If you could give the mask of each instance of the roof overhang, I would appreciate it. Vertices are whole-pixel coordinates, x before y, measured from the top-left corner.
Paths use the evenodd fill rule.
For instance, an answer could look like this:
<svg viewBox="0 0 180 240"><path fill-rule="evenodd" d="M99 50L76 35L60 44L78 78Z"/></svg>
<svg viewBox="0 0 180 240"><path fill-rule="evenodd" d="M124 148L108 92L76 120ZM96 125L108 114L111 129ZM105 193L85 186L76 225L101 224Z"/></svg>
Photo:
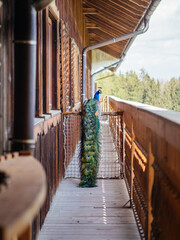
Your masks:
<svg viewBox="0 0 180 240"><path fill-rule="evenodd" d="M83 12L85 16L86 22L86 27L88 30L90 45L91 45L119 36L124 35L142 28L144 18L149 19L152 14L161 0L125 0L127 1L121 0L83 0ZM132 39L125 40L102 47L99 49L105 52L116 58L121 58L128 50L130 46L134 40L134 38L130 38Z"/></svg>

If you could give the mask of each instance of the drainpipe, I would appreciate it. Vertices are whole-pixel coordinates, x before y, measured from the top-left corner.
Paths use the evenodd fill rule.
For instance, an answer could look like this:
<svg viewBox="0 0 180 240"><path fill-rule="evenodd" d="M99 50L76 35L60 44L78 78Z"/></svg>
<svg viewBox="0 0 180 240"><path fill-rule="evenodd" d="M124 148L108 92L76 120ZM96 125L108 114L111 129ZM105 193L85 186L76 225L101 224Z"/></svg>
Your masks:
<svg viewBox="0 0 180 240"><path fill-rule="evenodd" d="M140 30L135 31L131 33L130 33L114 38L101 42L98 43L93 45L88 46L83 49L83 54L82 52L83 58L83 71L82 69L83 74L82 91L82 104L85 100L86 80L86 56L88 51L95 49L112 44L113 43L114 43L128 39L144 33L148 30L149 25L149 21L146 21L144 18L144 27Z"/></svg>
<svg viewBox="0 0 180 240"><path fill-rule="evenodd" d="M35 3L42 2L44 1L20 0L15 0L14 3L14 59L15 65L14 69L15 75L14 100L14 130L12 147L12 151L31 150L35 145L33 133L34 120L35 112L35 92L36 70L36 43L37 39L36 35L37 31L36 27L37 13L33 5ZM45 3L43 6L45 7ZM47 0L46 1L47 6Z"/></svg>
<svg viewBox="0 0 180 240"><path fill-rule="evenodd" d="M91 98L95 97L94 96L94 77L95 75L108 69L111 67L116 66L116 65L119 66L124 59L124 55L121 59L113 63L106 67L105 67L102 69L95 72L91 75Z"/></svg>

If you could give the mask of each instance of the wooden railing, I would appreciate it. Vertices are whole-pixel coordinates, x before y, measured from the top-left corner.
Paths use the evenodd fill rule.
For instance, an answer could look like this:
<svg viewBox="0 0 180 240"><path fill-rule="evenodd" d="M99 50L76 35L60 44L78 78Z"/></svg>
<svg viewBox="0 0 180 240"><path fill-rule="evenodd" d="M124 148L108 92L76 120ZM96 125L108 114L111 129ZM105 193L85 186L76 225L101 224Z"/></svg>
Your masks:
<svg viewBox="0 0 180 240"><path fill-rule="evenodd" d="M8 155L0 157L0 240L31 240L31 224L33 220L39 211L44 201L46 193L46 179L44 170L41 165L33 156L24 154L28 154L24 152L22 153L8 154Z"/></svg>
<svg viewBox="0 0 180 240"><path fill-rule="evenodd" d="M39 160L44 167L47 179L47 194L45 202L40 212L37 216L34 222L33 227L33 239L35 239L44 221L49 209L54 195L64 175L65 168L68 167L69 163L70 163L77 145L80 135L80 128L81 118L77 112L74 116L69 113L63 114L59 111L54 111L50 114L44 115L40 118L35 119L34 134L36 145L34 156Z"/></svg>
<svg viewBox="0 0 180 240"><path fill-rule="evenodd" d="M63 114L59 111L52 111L52 114L44 115L40 118L35 119L34 133L34 137L36 144L36 150L35 148L34 156L39 160L43 167L44 167L47 179L47 193L45 201L43 206L37 216L33 224L33 239L36 239L37 234L39 231L44 221L49 209L54 195L64 174L64 151L63 146L64 142L63 131Z"/></svg>
<svg viewBox="0 0 180 240"><path fill-rule="evenodd" d="M120 144L119 148L121 152L121 161L122 169L127 187L129 192L131 206L132 206L139 230L142 239L175 240L179 238L180 206L180 119L180 113L133 102L124 101L114 97L109 97L109 111L123 111L123 117L121 121L110 119L110 125L112 128L112 132L116 132L115 137L119 139ZM120 140L121 136L124 140Z"/></svg>

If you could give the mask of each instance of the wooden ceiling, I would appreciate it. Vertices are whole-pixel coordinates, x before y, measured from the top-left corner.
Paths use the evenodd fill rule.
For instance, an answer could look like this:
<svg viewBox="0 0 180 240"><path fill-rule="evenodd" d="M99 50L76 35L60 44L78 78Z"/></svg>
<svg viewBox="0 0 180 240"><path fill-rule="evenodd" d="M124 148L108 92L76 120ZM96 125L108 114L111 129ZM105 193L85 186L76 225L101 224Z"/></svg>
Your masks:
<svg viewBox="0 0 180 240"><path fill-rule="evenodd" d="M135 30L150 3L150 0L83 0L83 14L85 15L86 25L89 34L90 44L93 44L122 35L129 33ZM119 59L128 41L126 40L121 42L112 44L101 48L101 50L113 56Z"/></svg>

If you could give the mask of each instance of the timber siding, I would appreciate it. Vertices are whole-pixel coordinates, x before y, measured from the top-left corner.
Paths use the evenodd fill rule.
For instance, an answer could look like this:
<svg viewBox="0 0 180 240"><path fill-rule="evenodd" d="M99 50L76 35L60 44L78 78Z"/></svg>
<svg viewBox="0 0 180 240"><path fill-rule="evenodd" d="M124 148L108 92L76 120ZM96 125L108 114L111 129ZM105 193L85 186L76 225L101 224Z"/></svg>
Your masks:
<svg viewBox="0 0 180 240"><path fill-rule="evenodd" d="M36 101L36 124L34 128L34 136L36 143L35 157L41 162L45 170L47 177L47 196L44 204L40 212L33 223L33 238L35 239L37 234L43 223L52 201L54 195L64 175L64 146L63 123L63 112L70 111L77 104L81 102L81 70L82 64L81 55L82 49L88 44L88 36L86 37L87 32L84 26L84 20L82 12L82 1L56 1L49 6L49 7L38 13L38 38L37 61ZM90 59L89 57L87 72L87 86L91 86L90 81ZM73 140L72 144L77 142L79 136L73 136L71 140ZM49 47L52 43L52 52L49 52ZM90 93L90 89L87 89L87 93ZM50 79L52 73L52 84ZM50 99L49 95L52 95L52 99Z"/></svg>

